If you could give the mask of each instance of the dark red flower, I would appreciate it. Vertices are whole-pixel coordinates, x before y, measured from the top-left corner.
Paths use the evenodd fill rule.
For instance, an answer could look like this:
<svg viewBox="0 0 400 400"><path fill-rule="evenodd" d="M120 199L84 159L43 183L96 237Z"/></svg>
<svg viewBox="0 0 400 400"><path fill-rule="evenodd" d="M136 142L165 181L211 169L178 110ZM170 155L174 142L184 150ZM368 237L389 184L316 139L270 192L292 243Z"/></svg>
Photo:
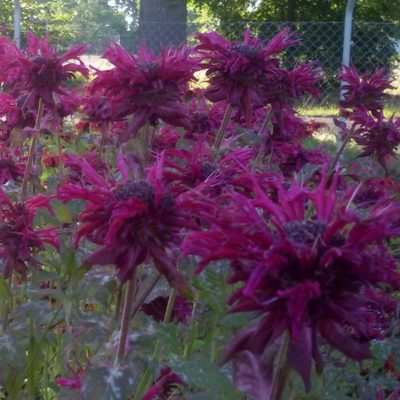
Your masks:
<svg viewBox="0 0 400 400"><path fill-rule="evenodd" d="M278 166L281 172L286 176L291 176L295 173L300 171L305 165L324 165L329 161L329 157L323 153L321 149L307 149L299 142L294 141L292 142L281 142L277 141L271 143L266 152L265 161L269 166Z"/></svg>
<svg viewBox="0 0 400 400"><path fill-rule="evenodd" d="M59 154L50 153L47 149L45 149L42 158L42 165L48 168L55 168L59 166L60 164L60 158Z"/></svg>
<svg viewBox="0 0 400 400"><path fill-rule="evenodd" d="M45 228L39 229L34 227L33 222L35 212L37 208L47 206L49 199L43 196L38 196L24 202L12 203L4 192L0 188L0 257L3 261L2 272L6 277L14 270L24 276L29 266L36 266L38 263L35 257L34 251L43 250L46 243L58 248L58 240L54 228Z"/></svg>
<svg viewBox="0 0 400 400"><path fill-rule="evenodd" d="M387 393L386 395L385 392L379 385L376 390L376 396L374 400L399 400L400 396L400 391L399 389L392 392L390 396L391 397L387 397Z"/></svg>
<svg viewBox="0 0 400 400"><path fill-rule="evenodd" d="M289 29L285 29L276 35L272 40L265 44L260 40L251 36L249 30L244 31L244 42L231 42L216 32L200 33L195 36L200 42L196 47L203 61L203 65L207 70L210 85L205 92L205 96L212 102L224 101L233 106L239 106L249 122L253 106L257 108L266 104L263 88L263 84L279 65L277 54L298 42L292 36Z"/></svg>
<svg viewBox="0 0 400 400"><path fill-rule="evenodd" d="M384 92L388 89L392 89L393 87L390 83L390 76L384 69L380 69L372 73L367 73L362 76L360 76L355 68L343 65L343 66L338 78L345 82L342 88L344 91L344 98L341 100L340 105L345 108L354 108L363 107L369 110L378 110L382 109L384 100L387 96Z"/></svg>
<svg viewBox="0 0 400 400"><path fill-rule="evenodd" d="M74 155L67 153L65 157L64 167L68 170L67 179L72 182L84 184L88 183L88 179L83 171L82 164L81 160ZM94 148L82 154L81 157L100 175L104 178L106 177L109 171L107 166L101 158L97 150Z"/></svg>
<svg viewBox="0 0 400 400"><path fill-rule="evenodd" d="M142 400L157 400L172 399L173 394L178 394L180 391L180 387L185 386L185 382L175 373L168 367L161 369L160 375L153 386L144 394Z"/></svg>
<svg viewBox="0 0 400 400"><path fill-rule="evenodd" d="M399 236L400 228L395 221L399 212L398 206L391 204L378 204L364 217L349 208L349 202L355 191L343 197L336 192L337 175L328 189L326 173L314 191L295 184L287 188L280 185L276 202L270 199L249 173L248 179L253 182L253 198L236 193L226 194L219 201L211 200L207 206L209 230L190 233L183 247L185 254L195 254L202 257L198 267L198 273L212 260L230 259L232 272L229 283L242 285L229 300L231 312L250 312L256 316L254 324L239 331L225 350L224 361L234 358L247 351L258 357L282 335L289 330L288 362L303 378L306 388L310 389L312 360L314 359L319 371L323 366L317 337L322 337L332 346L354 360L361 360L371 356L368 343L371 337L371 327L384 329L385 323L381 318L381 313L390 301L385 291L399 286L400 281L396 266L396 261L389 253L385 240ZM373 296L369 289L374 288Z"/></svg>
<svg viewBox="0 0 400 400"><path fill-rule="evenodd" d="M267 103L292 104L293 101L307 94L317 97L319 94L318 84L322 78L322 70L314 62L301 64L292 70L288 70L281 68L274 69L268 77L266 81L262 82L264 91L265 101Z"/></svg>
<svg viewBox="0 0 400 400"><path fill-rule="evenodd" d="M87 46L79 45L73 47L63 54L58 57L55 46L50 45L47 39L42 39L37 37L31 33L28 33L28 43L26 52L22 52L16 47L15 43L3 37L0 38L0 81L6 83L15 97L23 96L24 102L21 108L24 109L36 110L38 105L39 98L42 99L45 105L52 109L62 104L59 95L66 95L67 91L63 87L66 81L74 77L77 71L87 77L88 73L88 69L84 66L79 57L84 54Z"/></svg>
<svg viewBox="0 0 400 400"><path fill-rule="evenodd" d="M372 115L365 109L359 108L353 112L351 119L357 126L354 133L354 139L356 143L362 147L362 151L359 155L360 157L373 156L387 172L387 163L389 159L397 157L397 150L400 144L400 118L396 118L393 114L388 120L384 116L383 111L377 112Z"/></svg>
<svg viewBox="0 0 400 400"><path fill-rule="evenodd" d="M150 316L157 322L162 322L164 318L168 302L168 296L159 296L148 303L144 303L141 309L146 315ZM171 321L176 323L180 322L185 323L190 316L192 312L192 305L185 298L181 296L177 296L175 300L171 317Z"/></svg>
<svg viewBox="0 0 400 400"><path fill-rule="evenodd" d="M24 160L20 158L18 161L15 157L12 157L8 149L4 148L1 152L0 161L0 186L10 181L17 182L21 181L24 174L25 170Z"/></svg>
<svg viewBox="0 0 400 400"><path fill-rule="evenodd" d="M34 125L36 117L36 110L27 110L24 112L22 111L20 102L21 100L20 98L19 101L9 94L0 93L0 140L5 141L9 140L11 132L14 130L14 132L20 132L27 127L32 128Z"/></svg>
<svg viewBox="0 0 400 400"><path fill-rule="evenodd" d="M398 182L392 177L386 177L382 178L371 178L364 180L362 185L355 198L354 197L354 202L360 207L369 207L375 204L379 201L386 198L390 199L394 197L400 193L400 182Z"/></svg>
<svg viewBox="0 0 400 400"><path fill-rule="evenodd" d="M91 90L93 94L99 93L107 97L107 101L100 109L102 119L110 118L114 120L128 119L129 123L127 131L119 136L120 141L124 142L136 134L139 129L146 124L156 125L159 119L169 124L186 128L190 127L187 111L181 97L189 81L194 79L193 74L199 66L196 59L192 57L190 48L184 47L177 50L162 50L160 55L151 54L142 46L137 56L130 53L115 43L107 49L103 56L115 67L106 71L97 71L97 76L91 85Z"/></svg>
<svg viewBox="0 0 400 400"><path fill-rule="evenodd" d="M226 154L222 159L215 161L211 147L204 141L193 142L192 147L185 149L167 149L166 154L165 163L166 167L165 176L166 181L170 183L174 191L178 193L182 193L199 185L204 184L202 189L215 194L220 192L226 184L234 186L239 183L240 177L249 166L250 160L256 155L253 151L247 148L242 148Z"/></svg>
<svg viewBox="0 0 400 400"><path fill-rule="evenodd" d="M191 210L185 213L185 200L183 196L174 196L163 183L163 157L160 157L156 164L148 170L146 178L142 179L131 179L124 158L119 157L119 166L123 181L117 182L111 180L108 182L89 165L84 159L76 160L80 165L87 182L87 187L72 183L68 183L61 188L58 195L60 199L67 201L75 199L85 200L86 208L78 217L79 227L74 236L73 245L77 247L82 238L86 238L100 247L86 259L86 265L100 265L113 264L117 267L119 277L123 282L131 277L135 269L139 264L152 260L161 273L166 277L173 286L183 289L183 279L176 269L171 251L180 241L180 233L182 228L192 226Z"/></svg>

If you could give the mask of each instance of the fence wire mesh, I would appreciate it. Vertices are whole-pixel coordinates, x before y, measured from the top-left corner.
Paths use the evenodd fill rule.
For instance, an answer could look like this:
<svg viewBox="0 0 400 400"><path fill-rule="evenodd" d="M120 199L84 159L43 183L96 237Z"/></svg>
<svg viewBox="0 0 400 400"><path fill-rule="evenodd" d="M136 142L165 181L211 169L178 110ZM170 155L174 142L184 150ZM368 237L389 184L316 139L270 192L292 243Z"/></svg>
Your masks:
<svg viewBox="0 0 400 400"><path fill-rule="evenodd" d="M50 40L59 43L62 48L79 41L89 44L91 53L100 55L108 44L112 41L118 41L125 47L134 52L140 42L145 42L150 49L158 49L161 44L165 46L178 45L186 42L190 44L195 44L194 33L215 30L233 40L241 40L245 29L250 28L252 33L264 41L271 38L282 29L289 26L301 40L299 45L288 50L284 56L283 62L286 67L290 68L302 61L317 60L324 71L326 78L321 85L321 96L316 103L336 103L338 99L338 82L334 78L341 66L344 22L259 22L247 21L210 23L204 24L190 22L186 24L175 22L161 22L157 21L143 23L133 30L117 35L106 27L100 31L88 36L82 35L72 39L59 37L60 27L50 21L46 26L23 27L21 38L25 36L26 31L34 28L35 32L42 33L48 31ZM361 72L372 71L378 68L384 68L391 71L398 80L397 84L400 86L400 23L359 21L355 20L353 24L353 30L351 52L351 63ZM13 27L9 25L2 31L11 36ZM400 99L400 87L394 94Z"/></svg>

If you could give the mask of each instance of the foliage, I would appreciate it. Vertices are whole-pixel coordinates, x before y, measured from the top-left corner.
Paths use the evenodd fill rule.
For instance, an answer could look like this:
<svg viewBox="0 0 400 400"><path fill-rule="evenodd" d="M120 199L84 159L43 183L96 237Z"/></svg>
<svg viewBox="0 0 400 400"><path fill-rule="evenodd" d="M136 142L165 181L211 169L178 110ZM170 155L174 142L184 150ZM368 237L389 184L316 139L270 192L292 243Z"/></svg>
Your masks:
<svg viewBox="0 0 400 400"><path fill-rule="evenodd" d="M383 69L366 75L351 67L343 68L339 76L347 85L335 126L343 136L340 148L319 140L326 126L299 113L295 103L305 95L318 96L322 73L316 64L300 58L292 69L284 57L299 43L289 28L265 42L246 30L241 41L231 40L216 32L198 33L195 46L150 53L144 46L135 55L114 43L104 53L110 64L107 71L91 71L82 63L83 44L60 53L47 39L28 34L27 50L19 50L6 36L0 36L0 352L0 398L16 399L208 400L294 400L397 399L400 376L399 275L400 216L399 177L400 117L383 113L392 79ZM203 88L191 85L197 71L208 78Z"/></svg>

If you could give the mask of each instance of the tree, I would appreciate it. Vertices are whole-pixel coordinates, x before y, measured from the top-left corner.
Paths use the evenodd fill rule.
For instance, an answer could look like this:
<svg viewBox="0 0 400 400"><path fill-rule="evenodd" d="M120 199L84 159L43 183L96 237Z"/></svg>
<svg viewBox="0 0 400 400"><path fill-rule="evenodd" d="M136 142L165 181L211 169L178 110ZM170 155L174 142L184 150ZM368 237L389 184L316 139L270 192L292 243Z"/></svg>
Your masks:
<svg viewBox="0 0 400 400"><path fill-rule="evenodd" d="M92 46L89 51L101 53L109 41L118 39L125 34L126 28L125 14L116 7L110 6L107 0L19 0L21 8L21 18L22 32L31 31L38 35L42 36L48 33L50 41L57 44L62 50L74 43L86 43ZM0 23L4 28L2 33L12 37L14 28L13 23L13 2L0 2ZM22 47L26 43L24 33L21 37Z"/></svg>
<svg viewBox="0 0 400 400"><path fill-rule="evenodd" d="M301 46L289 50L286 55L286 61L289 66L299 59L312 59L320 61L329 79L336 74L340 66L343 36L343 23L347 0L270 0L266 1L246 0L231 0L227 2L220 0L190 0L195 9L202 10L206 8L210 16L217 20L215 29L232 39L238 39L243 31L250 25L253 33L264 39L270 38L280 29L289 25L301 39ZM357 0L354 19L352 63L362 72L380 67L392 68L398 59L398 51L396 45L400 39L400 8L397 0ZM325 22L328 24L320 25L312 24ZM376 21L376 24L367 23L366 21ZM337 20L339 23L327 23ZM301 23L306 20L312 23Z"/></svg>
<svg viewBox="0 0 400 400"><path fill-rule="evenodd" d="M186 42L187 32L187 4L186 0L141 0L139 12L139 29L138 34L139 42L145 42L148 47L154 51L158 51L162 45L167 47L179 45Z"/></svg>

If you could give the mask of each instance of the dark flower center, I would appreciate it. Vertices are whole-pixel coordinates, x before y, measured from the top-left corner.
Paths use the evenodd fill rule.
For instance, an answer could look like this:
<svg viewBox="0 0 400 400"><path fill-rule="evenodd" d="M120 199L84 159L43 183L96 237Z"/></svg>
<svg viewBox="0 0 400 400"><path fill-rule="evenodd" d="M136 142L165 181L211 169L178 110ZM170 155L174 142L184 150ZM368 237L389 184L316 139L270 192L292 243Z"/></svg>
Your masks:
<svg viewBox="0 0 400 400"><path fill-rule="evenodd" d="M201 177L204 181L205 180L215 171L215 167L210 163L206 162L203 162L201 165Z"/></svg>
<svg viewBox="0 0 400 400"><path fill-rule="evenodd" d="M147 61L142 61L144 62L139 62L137 65L138 70L142 72L142 73L149 74L152 78L156 78L158 77L159 69L159 65L157 62Z"/></svg>
<svg viewBox="0 0 400 400"><path fill-rule="evenodd" d="M136 197L145 203L147 207L151 208L154 204L155 193L153 186L147 182L143 181L129 181L121 185L114 190L114 195L118 200L123 201Z"/></svg>
<svg viewBox="0 0 400 400"><path fill-rule="evenodd" d="M254 58L258 56L259 54L259 49L255 47L245 44L233 44L230 48L230 50L240 54L246 57L247 58Z"/></svg>
<svg viewBox="0 0 400 400"><path fill-rule="evenodd" d="M2 170L7 169L11 171L15 170L16 167L14 162L12 160L8 159L0 159L0 170Z"/></svg>
<svg viewBox="0 0 400 400"><path fill-rule="evenodd" d="M323 234L325 229L325 225L317 221L307 220L305 221L293 221L288 223L283 226L283 228L289 239L297 243L307 244L311 244L315 242L317 238Z"/></svg>

